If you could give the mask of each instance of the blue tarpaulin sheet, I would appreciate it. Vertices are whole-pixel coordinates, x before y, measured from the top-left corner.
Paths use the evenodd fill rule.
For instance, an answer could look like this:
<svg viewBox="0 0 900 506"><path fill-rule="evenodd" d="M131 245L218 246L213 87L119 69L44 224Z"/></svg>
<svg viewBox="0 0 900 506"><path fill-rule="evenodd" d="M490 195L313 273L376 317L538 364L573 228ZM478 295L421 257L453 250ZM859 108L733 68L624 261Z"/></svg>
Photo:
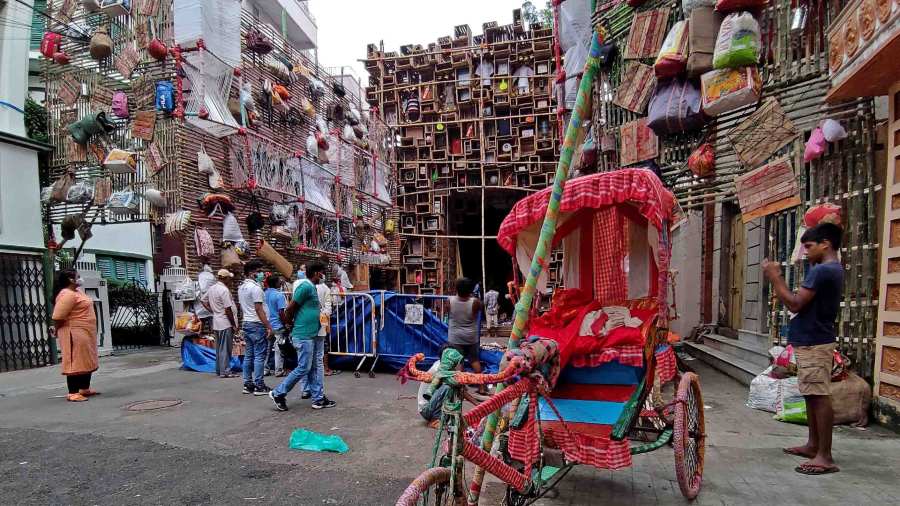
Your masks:
<svg viewBox="0 0 900 506"><path fill-rule="evenodd" d="M192 339L184 339L182 342L181 351L183 368L192 371L212 373L216 373L216 353L215 349L194 343ZM240 357L232 357L230 365L232 372L238 372L242 370Z"/></svg>
<svg viewBox="0 0 900 506"><path fill-rule="evenodd" d="M374 303L378 363L393 370L400 370L412 355L420 352L425 354L426 360L418 366L426 369L437 358L441 348L447 342L448 328L429 307L436 299L419 298L414 295L398 294L391 292L374 291L369 293L373 297L354 297L346 299L347 308L335 308L330 338L332 351L347 348L350 353L372 353L370 340L361 338L338 343L339 336L371 336L371 310ZM480 360L486 372L496 372L502 356L502 352L481 350ZM407 304L420 304L424 306L422 324L405 324ZM340 357L334 356L329 358L330 363L339 363ZM384 305L383 327L381 320L381 304ZM347 357L342 360L360 360Z"/></svg>

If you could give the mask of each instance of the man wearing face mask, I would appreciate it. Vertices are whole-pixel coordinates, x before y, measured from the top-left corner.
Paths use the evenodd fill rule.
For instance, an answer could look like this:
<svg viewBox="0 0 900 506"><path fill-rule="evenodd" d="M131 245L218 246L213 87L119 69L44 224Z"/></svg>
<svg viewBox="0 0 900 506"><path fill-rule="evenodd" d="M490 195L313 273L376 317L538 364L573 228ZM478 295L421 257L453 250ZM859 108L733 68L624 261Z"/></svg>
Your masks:
<svg viewBox="0 0 900 506"><path fill-rule="evenodd" d="M287 411L286 396L302 378L306 378L306 383L313 401L312 409L320 409L334 407L336 403L328 399L324 394L322 358L324 354L324 339L317 337L320 329L320 303L315 285L321 282L325 271L325 266L320 263L310 263L306 270L306 279L299 284L286 311L288 320L293 319L292 343L297 353L298 365L269 395L279 411Z"/></svg>
<svg viewBox="0 0 900 506"><path fill-rule="evenodd" d="M251 260L244 265L245 279L238 289L238 297L242 313L242 328L244 336L245 350L243 365L243 394L266 395L270 390L264 383L264 369L267 356L269 338L274 335L265 310L265 299L263 289L257 279L259 275L263 275L262 270L263 264L258 260Z"/></svg>

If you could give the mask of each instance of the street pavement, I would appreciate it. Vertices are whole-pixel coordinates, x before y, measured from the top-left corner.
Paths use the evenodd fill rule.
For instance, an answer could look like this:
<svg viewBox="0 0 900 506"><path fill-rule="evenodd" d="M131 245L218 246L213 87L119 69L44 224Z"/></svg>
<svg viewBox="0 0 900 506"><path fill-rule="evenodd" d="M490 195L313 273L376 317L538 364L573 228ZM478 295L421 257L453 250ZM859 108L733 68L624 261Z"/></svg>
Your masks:
<svg viewBox="0 0 900 506"><path fill-rule="evenodd" d="M64 379L54 367L0 374L0 503L15 505L144 505L393 504L400 492L430 461L433 437L415 412L415 384L400 385L392 374L355 378L349 372L327 379L327 395L338 402L338 407L314 412L295 390L289 397L290 412L277 413L268 398L240 394L241 381L181 370L178 349L150 349L103 359L93 385L104 394L84 403L66 403ZM780 447L801 443L806 428L773 421L770 414L745 408L746 387L695 362L689 362L700 373L707 419L708 440L703 488L695 504L737 505L750 504L843 505L896 503L900 490L896 477L900 464L900 437L877 426L862 430L843 426L836 430L835 455L842 473L808 478L792 471L799 460L781 453ZM584 504L686 504L678 491L671 448L665 447L653 453L634 456L634 468L612 472L579 466L559 485L558 496L539 500L538 505ZM289 435L295 427L341 435L351 450L342 456L289 450ZM482 504L496 504L504 489L497 480L487 482ZM175 406L145 411L128 409L140 401L182 401ZM275 387L276 378L268 377L269 386Z"/></svg>

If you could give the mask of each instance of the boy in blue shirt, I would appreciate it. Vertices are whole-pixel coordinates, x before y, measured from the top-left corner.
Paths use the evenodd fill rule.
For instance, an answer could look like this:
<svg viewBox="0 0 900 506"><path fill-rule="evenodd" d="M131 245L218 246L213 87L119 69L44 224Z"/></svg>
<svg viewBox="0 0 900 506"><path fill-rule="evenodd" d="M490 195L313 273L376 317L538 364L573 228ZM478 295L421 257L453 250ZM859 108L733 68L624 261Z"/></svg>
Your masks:
<svg viewBox="0 0 900 506"><path fill-rule="evenodd" d="M841 246L842 228L830 223L822 223L804 232L801 239L811 266L798 292L792 292L782 278L780 264L766 260L762 264L765 275L771 283L776 296L794 316L791 320L788 341L793 347L797 363L799 389L806 401L809 434L807 444L798 447L784 448L785 453L809 459L794 469L801 474L816 475L838 472L831 453L833 420L833 409L830 394L830 384L836 338L835 321L839 313L842 296L844 271L837 254Z"/></svg>
<svg viewBox="0 0 900 506"><path fill-rule="evenodd" d="M274 341L270 345L274 353L275 369L275 376L280 377L284 376L283 358L278 342L285 338L285 310L287 306L286 296L280 290L281 284L281 277L277 274L271 274L266 280L265 301L269 323L273 330L274 336Z"/></svg>

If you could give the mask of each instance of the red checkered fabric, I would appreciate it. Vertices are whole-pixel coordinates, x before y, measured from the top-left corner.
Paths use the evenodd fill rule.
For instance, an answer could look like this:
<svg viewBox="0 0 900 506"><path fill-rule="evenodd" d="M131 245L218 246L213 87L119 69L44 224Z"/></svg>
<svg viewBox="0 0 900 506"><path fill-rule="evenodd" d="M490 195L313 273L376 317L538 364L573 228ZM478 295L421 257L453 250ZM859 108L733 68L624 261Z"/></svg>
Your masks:
<svg viewBox="0 0 900 506"><path fill-rule="evenodd" d="M573 367L596 367L604 363L610 362L615 360L621 364L636 367L643 367L643 346L632 345L604 349L599 352L590 354L573 356L570 363Z"/></svg>
<svg viewBox="0 0 900 506"><path fill-rule="evenodd" d="M511 428L509 432L508 447L510 456L514 459L525 464L525 475L530 476L533 465L537 460L540 454L540 448L538 434L536 428L536 403L532 397L532 402L529 403L527 420L520 429Z"/></svg>
<svg viewBox="0 0 900 506"><path fill-rule="evenodd" d="M677 367L675 354L673 348L670 346L666 346L662 349L657 351L655 355L657 364L657 371L661 383L665 383L673 380L677 373Z"/></svg>
<svg viewBox="0 0 900 506"><path fill-rule="evenodd" d="M560 206L560 212L564 213L593 208L597 209L628 202L635 205L639 213L658 229L663 229L663 222L671 222L675 199L673 195L662 183L657 176L647 169L621 169L615 171L584 176L570 180L565 187ZM517 202L502 223L498 232L497 240L499 245L511 255L515 252L516 236L523 230L535 223L543 222L546 212L552 187L548 187Z"/></svg>
<svg viewBox="0 0 900 506"><path fill-rule="evenodd" d="M630 467L632 462L630 446L627 440L619 441L614 441L607 437L590 435L568 431L547 427L544 431L544 440L548 446L562 450L568 460L590 465L600 469L618 469Z"/></svg>
<svg viewBox="0 0 900 506"><path fill-rule="evenodd" d="M615 301L627 299L627 276L623 266L626 253L627 233L624 218L614 206L597 210L593 216L594 264L594 294L596 299L600 304L607 305Z"/></svg>

